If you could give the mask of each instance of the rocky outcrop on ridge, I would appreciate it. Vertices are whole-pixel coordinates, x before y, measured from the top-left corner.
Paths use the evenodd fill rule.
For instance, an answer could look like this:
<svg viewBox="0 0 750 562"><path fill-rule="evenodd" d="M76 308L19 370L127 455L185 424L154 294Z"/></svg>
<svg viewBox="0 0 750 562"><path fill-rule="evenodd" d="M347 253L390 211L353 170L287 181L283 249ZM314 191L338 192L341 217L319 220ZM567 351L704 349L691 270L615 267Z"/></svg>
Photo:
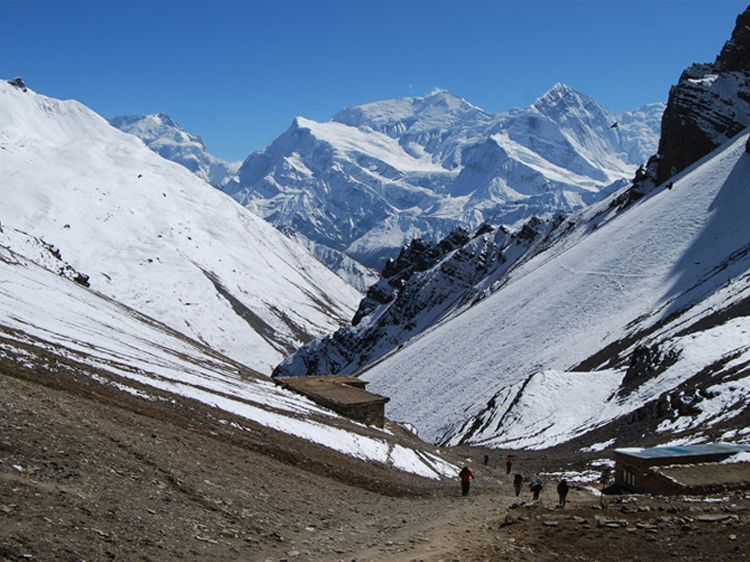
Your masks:
<svg viewBox="0 0 750 562"><path fill-rule="evenodd" d="M273 376L296 376L320 374L353 374L399 347L438 322L483 299L500 287L505 274L545 246L551 235L564 221L559 215L548 221L533 217L518 231L484 225L472 233L462 228L456 229L440 242L431 243L418 239L403 247L397 258L388 260L379 281L369 288L352 321L352 325L308 344L275 368Z"/></svg>
<svg viewBox="0 0 750 562"><path fill-rule="evenodd" d="M714 62L710 64L694 64L685 70L680 77L678 84L671 88L668 103L662 119L662 131L658 153L658 172L655 179L657 184L667 180L739 133L750 124L750 7L737 17L735 29Z"/></svg>

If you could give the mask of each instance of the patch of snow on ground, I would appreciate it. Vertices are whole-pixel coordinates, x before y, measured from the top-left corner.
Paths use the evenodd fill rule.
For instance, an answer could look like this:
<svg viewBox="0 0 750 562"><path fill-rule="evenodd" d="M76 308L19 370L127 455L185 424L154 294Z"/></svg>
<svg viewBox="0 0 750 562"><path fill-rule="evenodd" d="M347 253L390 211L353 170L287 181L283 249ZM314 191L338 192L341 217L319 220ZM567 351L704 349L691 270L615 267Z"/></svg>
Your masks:
<svg viewBox="0 0 750 562"><path fill-rule="evenodd" d="M743 462L750 462L750 452L748 451L737 453L726 459L720 462L722 464L731 464Z"/></svg>
<svg viewBox="0 0 750 562"><path fill-rule="evenodd" d="M588 470L586 471L570 471L548 472L543 472L539 475L548 480L554 480L558 481L564 479L570 482L576 482L589 483L598 482L601 477L601 473L597 471Z"/></svg>
<svg viewBox="0 0 750 562"><path fill-rule="evenodd" d="M583 452L596 452L601 451L606 449L616 442L616 438L614 438L603 442L594 444L588 447L581 448L580 450Z"/></svg>

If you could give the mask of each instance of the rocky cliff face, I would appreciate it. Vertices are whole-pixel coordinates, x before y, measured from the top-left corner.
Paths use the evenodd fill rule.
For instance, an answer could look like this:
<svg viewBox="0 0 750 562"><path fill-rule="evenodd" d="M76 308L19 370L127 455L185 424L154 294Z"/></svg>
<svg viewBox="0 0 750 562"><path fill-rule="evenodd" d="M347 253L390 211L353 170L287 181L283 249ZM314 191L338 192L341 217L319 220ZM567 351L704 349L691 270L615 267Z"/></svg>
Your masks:
<svg viewBox="0 0 750 562"><path fill-rule="evenodd" d="M339 330L333 334L312 342L287 359L275 369L274 376L296 376L318 374L351 374L376 361L440 321L461 311L486 297L501 286L503 277L520 263L544 247L552 232L563 232L564 218L557 216L550 220L531 219L518 231L484 225L474 232L458 227L439 243L430 243L418 238L403 248L398 257L387 261L381 279L369 289L353 319L351 326Z"/></svg>
<svg viewBox="0 0 750 562"><path fill-rule="evenodd" d="M714 62L710 64L694 64L683 72L677 85L671 88L668 103L662 119L662 132L658 153L658 172L655 179L658 184L673 176L737 134L750 124L750 7L745 12L739 15L733 33Z"/></svg>

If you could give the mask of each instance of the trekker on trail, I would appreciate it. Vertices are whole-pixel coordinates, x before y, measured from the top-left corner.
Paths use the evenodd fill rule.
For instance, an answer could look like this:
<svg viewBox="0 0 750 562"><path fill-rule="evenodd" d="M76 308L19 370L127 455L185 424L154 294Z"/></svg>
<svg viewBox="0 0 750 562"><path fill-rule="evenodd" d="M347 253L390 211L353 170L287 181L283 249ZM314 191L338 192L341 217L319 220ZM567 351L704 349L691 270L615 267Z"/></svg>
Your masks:
<svg viewBox="0 0 750 562"><path fill-rule="evenodd" d="M540 478L538 476L531 480L529 485L529 489L533 494L533 500L538 500L539 495L543 488L543 484Z"/></svg>
<svg viewBox="0 0 750 562"><path fill-rule="evenodd" d="M469 492L471 481L474 477L474 473L472 469L467 466L464 466L459 473L459 477L461 481L462 491L462 496L467 496Z"/></svg>
<svg viewBox="0 0 750 562"><path fill-rule="evenodd" d="M484 465L487 466L489 462L489 455L485 454L484 459Z"/></svg>
<svg viewBox="0 0 750 562"><path fill-rule="evenodd" d="M557 490L559 497L559 505L563 508L566 504L566 499L569 489L566 479L563 479L558 483Z"/></svg>
<svg viewBox="0 0 750 562"><path fill-rule="evenodd" d="M520 494L522 488L523 482L523 476L519 473L515 473L513 484L515 492L515 495L517 498Z"/></svg>
<svg viewBox="0 0 750 562"><path fill-rule="evenodd" d="M512 463L513 465L512 460L510 456L508 456L505 465L506 463L506 474L510 474L511 473Z"/></svg>

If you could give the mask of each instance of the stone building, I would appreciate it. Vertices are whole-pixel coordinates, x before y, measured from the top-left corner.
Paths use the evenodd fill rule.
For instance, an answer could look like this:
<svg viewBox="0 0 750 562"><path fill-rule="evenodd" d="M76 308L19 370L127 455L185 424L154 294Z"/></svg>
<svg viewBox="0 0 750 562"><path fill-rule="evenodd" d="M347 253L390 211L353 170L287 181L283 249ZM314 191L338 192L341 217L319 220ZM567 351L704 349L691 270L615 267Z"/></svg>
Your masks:
<svg viewBox="0 0 750 562"><path fill-rule="evenodd" d="M732 456L740 454L750 454L750 446L727 444L699 444L668 447L615 449L614 453L615 459L615 484L625 491L666 495L721 492L730 489L750 489L750 462L742 462L727 464L718 464Z"/></svg>
<svg viewBox="0 0 750 562"><path fill-rule="evenodd" d="M317 403L351 419L370 425L383 427L385 419L384 410L389 398L365 391L367 382L356 377L344 376L301 376L299 377L278 377L274 379L277 383L288 389L306 396Z"/></svg>

